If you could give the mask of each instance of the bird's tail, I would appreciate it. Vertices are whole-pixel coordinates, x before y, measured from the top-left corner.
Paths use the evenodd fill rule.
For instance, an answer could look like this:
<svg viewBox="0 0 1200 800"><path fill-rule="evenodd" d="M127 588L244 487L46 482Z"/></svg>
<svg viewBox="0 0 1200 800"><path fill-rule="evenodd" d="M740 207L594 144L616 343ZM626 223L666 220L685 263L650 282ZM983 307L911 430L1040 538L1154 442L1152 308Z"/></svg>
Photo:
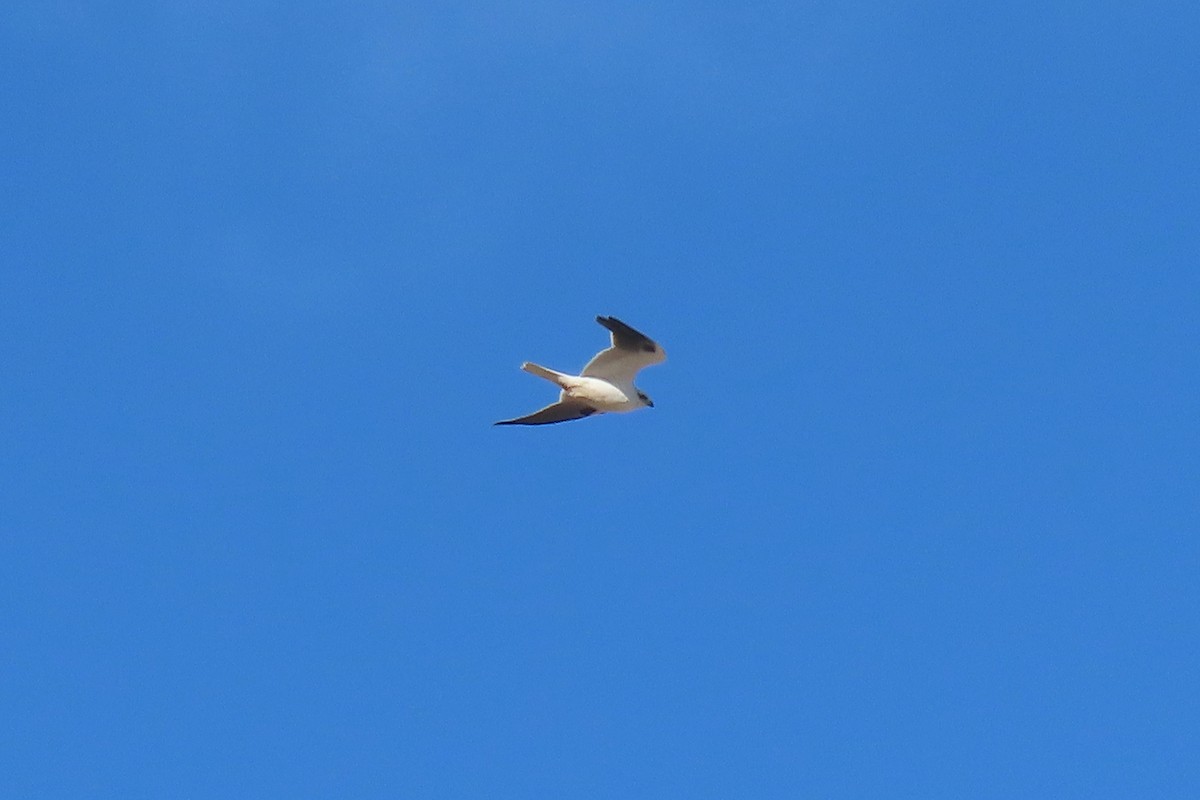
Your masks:
<svg viewBox="0 0 1200 800"><path fill-rule="evenodd" d="M530 362L524 362L521 367L522 370L552 382L561 387L566 388L564 381L572 376L561 373Z"/></svg>

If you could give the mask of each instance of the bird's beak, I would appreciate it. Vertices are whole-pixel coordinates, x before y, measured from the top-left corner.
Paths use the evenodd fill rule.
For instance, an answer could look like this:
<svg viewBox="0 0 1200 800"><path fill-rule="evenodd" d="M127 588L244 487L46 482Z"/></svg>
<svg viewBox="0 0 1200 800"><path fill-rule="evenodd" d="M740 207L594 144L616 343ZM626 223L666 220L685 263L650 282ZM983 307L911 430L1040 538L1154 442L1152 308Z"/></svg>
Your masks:
<svg viewBox="0 0 1200 800"><path fill-rule="evenodd" d="M647 399L646 404L647 402L648 407L649 407L653 408L655 404L652 400Z"/></svg>

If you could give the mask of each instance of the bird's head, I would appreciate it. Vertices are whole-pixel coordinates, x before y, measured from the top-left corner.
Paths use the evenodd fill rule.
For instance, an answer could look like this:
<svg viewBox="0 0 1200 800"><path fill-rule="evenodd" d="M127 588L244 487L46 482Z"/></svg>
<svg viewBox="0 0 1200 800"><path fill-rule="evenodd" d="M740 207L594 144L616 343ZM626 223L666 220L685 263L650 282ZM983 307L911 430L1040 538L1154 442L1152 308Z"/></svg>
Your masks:
<svg viewBox="0 0 1200 800"><path fill-rule="evenodd" d="M637 390L637 395L642 404L648 407L654 408L654 402L650 398L650 397L640 390Z"/></svg>

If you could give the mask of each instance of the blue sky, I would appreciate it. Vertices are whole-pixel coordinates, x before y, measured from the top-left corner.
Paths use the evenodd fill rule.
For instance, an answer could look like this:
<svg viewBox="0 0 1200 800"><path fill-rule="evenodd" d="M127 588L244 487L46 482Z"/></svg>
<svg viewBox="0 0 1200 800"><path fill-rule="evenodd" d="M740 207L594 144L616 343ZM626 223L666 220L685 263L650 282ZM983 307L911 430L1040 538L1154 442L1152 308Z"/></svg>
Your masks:
<svg viewBox="0 0 1200 800"><path fill-rule="evenodd" d="M125 3L118 8L17 2L0 9L0 342L5 373L0 392L0 699L3 797L647 797L1195 797L1199 791L1197 386L1200 117L1196 100L1200 14L1191 3ZM670 359L640 376L656 409L543 428L491 428L491 422L539 408L554 392L516 367L524 360L577 369L607 340L594 315L617 315L662 342Z"/></svg>

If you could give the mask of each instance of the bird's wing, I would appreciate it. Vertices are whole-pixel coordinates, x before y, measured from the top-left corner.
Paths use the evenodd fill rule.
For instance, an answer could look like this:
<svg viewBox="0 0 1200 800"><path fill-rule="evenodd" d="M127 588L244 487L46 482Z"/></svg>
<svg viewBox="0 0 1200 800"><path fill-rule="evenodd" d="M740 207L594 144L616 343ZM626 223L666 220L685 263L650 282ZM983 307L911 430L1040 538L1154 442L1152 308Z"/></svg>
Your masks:
<svg viewBox="0 0 1200 800"><path fill-rule="evenodd" d="M580 419L596 413L596 409L582 401L571 398L567 398L547 406L532 414L519 418L496 422L495 425L539 425L556 423Z"/></svg>
<svg viewBox="0 0 1200 800"><path fill-rule="evenodd" d="M582 375L599 378L617 383L630 383L642 368L665 361L665 353L658 344L638 331L613 317L596 316L596 321L612 332L612 346L600 352L585 366Z"/></svg>

